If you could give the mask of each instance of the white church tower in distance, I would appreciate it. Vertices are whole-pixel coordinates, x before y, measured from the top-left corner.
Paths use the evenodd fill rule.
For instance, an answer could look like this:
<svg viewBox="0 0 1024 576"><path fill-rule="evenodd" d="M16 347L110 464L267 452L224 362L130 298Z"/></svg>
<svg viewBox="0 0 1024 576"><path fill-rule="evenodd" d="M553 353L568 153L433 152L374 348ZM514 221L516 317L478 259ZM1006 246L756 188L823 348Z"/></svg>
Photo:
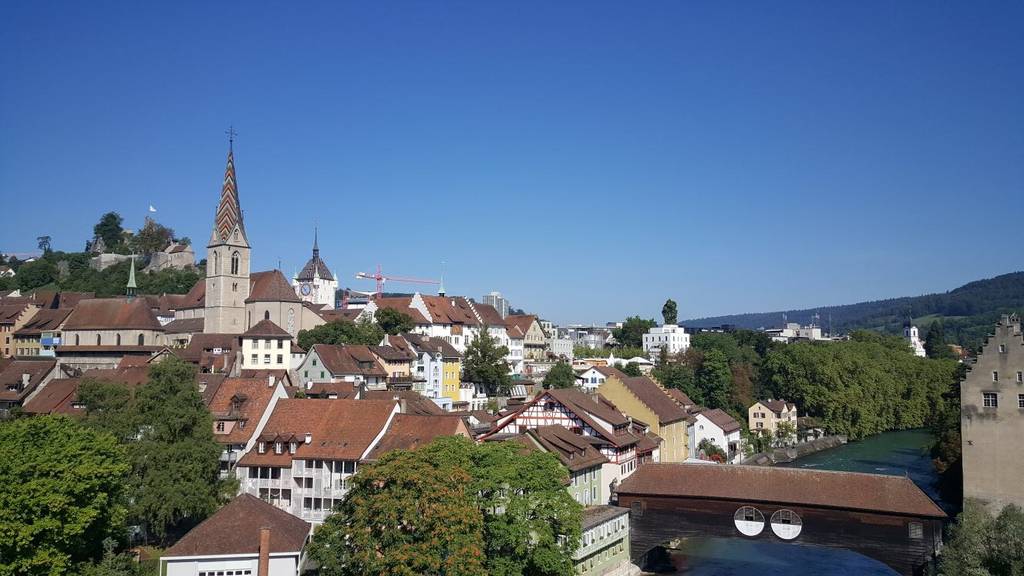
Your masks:
<svg viewBox="0 0 1024 576"><path fill-rule="evenodd" d="M912 321L908 318L904 324L904 338L906 339L913 350L915 355L921 357L925 357L926 353L924 345L919 336L918 328L912 324Z"/></svg>
<svg viewBox="0 0 1024 576"><path fill-rule="evenodd" d="M293 279L292 284L299 298L304 302L309 302L313 304L322 304L328 309L335 309L335 301L338 284L325 262L320 258L318 243L318 233L314 228L314 241L311 259L305 265L299 274Z"/></svg>
<svg viewBox="0 0 1024 576"><path fill-rule="evenodd" d="M207 249L207 259L204 322L204 333L241 333L245 331L246 300L249 296L250 286L250 246L246 237L238 195L233 156L233 137L232 133L220 200L211 237Z"/></svg>

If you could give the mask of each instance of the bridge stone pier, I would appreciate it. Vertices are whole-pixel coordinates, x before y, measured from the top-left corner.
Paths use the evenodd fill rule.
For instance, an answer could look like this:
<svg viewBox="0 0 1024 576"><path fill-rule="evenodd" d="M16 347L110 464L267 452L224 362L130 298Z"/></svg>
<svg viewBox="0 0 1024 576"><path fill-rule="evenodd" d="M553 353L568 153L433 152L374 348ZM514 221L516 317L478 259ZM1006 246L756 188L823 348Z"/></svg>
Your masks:
<svg viewBox="0 0 1024 576"><path fill-rule="evenodd" d="M631 558L643 569L653 568L656 557L652 552L676 538L695 536L737 537L819 545L851 550L882 562L904 575L922 574L941 547L942 527L946 514L907 477L767 467L706 464L645 464L617 488L618 505L631 509Z"/></svg>

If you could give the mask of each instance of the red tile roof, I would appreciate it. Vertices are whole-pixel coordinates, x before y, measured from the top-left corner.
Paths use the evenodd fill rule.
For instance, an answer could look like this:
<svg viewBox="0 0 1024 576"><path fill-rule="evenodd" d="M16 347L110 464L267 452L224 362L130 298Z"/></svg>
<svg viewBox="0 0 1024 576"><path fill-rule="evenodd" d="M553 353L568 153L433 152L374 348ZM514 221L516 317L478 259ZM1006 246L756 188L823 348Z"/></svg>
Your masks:
<svg viewBox="0 0 1024 576"><path fill-rule="evenodd" d="M206 282L205 278L201 278L196 283L184 297L178 303L177 309L182 310L186 309L203 308L205 305L205 294Z"/></svg>
<svg viewBox="0 0 1024 576"><path fill-rule="evenodd" d="M28 303L19 303L17 304L0 304L0 324L7 324L11 325L15 324L31 305Z"/></svg>
<svg viewBox="0 0 1024 576"><path fill-rule="evenodd" d="M278 326L268 318L260 321L244 332L243 336L249 338L287 339L291 339L291 335L286 331Z"/></svg>
<svg viewBox="0 0 1024 576"><path fill-rule="evenodd" d="M291 302L300 303L301 301L294 289L279 270L257 272L250 274L250 294L245 303L258 302Z"/></svg>
<svg viewBox="0 0 1024 576"><path fill-rule="evenodd" d="M90 299L79 302L65 322L64 330L126 330L133 329L163 331L162 326L144 300L139 298L128 299L124 298L105 298L103 299Z"/></svg>
<svg viewBox="0 0 1024 576"><path fill-rule="evenodd" d="M695 404L685 393L680 390L672 388L666 388L665 391L680 407L686 408L695 406Z"/></svg>
<svg viewBox="0 0 1024 576"><path fill-rule="evenodd" d="M57 331L70 314L72 310L67 308L62 309L42 309L37 311L15 334L16 337L38 336L45 332Z"/></svg>
<svg viewBox="0 0 1024 576"><path fill-rule="evenodd" d="M688 419L688 415L664 390L648 377L641 376L639 377L628 377L623 380L623 384L631 392L646 406L657 415L660 425L666 425Z"/></svg>
<svg viewBox="0 0 1024 576"><path fill-rule="evenodd" d="M14 359L0 366L0 400L17 402L22 400L29 394L48 376L55 371L56 359ZM26 386L23 377L28 374L28 381Z"/></svg>
<svg viewBox="0 0 1024 576"><path fill-rule="evenodd" d="M288 467L292 459L360 460L398 409L396 402L390 401L335 399L284 399L279 401L267 422L259 439L266 442L266 452L261 454L256 450L250 450L239 462L239 466L269 466ZM276 438L285 443L283 454L275 454L272 446ZM287 444L292 437L299 441L295 455L289 454ZM311 433L311 441L308 445L304 441L306 433Z"/></svg>
<svg viewBox="0 0 1024 576"><path fill-rule="evenodd" d="M410 316L415 324L430 324L431 322L417 309L411 307L412 297L383 297L372 300L378 309L389 308L401 312Z"/></svg>
<svg viewBox="0 0 1024 576"><path fill-rule="evenodd" d="M524 335L529 331L529 330L533 323L538 321L536 315L510 315L505 318L506 325L518 327Z"/></svg>
<svg viewBox="0 0 1024 576"><path fill-rule="evenodd" d="M371 450L366 459L375 461L388 452L395 450L414 450L431 442L438 437L459 435L467 438L471 437L465 423L458 415L433 415L397 414L378 444Z"/></svg>
<svg viewBox="0 0 1024 576"><path fill-rule="evenodd" d="M199 318L193 318L177 319L170 322L163 327L166 334L195 334L203 332L205 324L205 319L201 317Z"/></svg>
<svg viewBox="0 0 1024 576"><path fill-rule="evenodd" d="M214 437L217 442L223 444L243 444L248 442L255 430L260 419L268 407L277 388L276 386L270 386L268 378L227 378L219 385L208 406L215 420L229 420L237 422L228 433L215 433Z"/></svg>
<svg viewBox="0 0 1024 576"><path fill-rule="evenodd" d="M48 382L32 399L25 403L23 407L25 412L36 414L55 414L60 413L64 414L83 413L82 409L73 409L71 406L77 396L78 387L80 382L80 378L55 378Z"/></svg>
<svg viewBox="0 0 1024 576"><path fill-rule="evenodd" d="M270 528L270 553L284 553L301 551L311 530L310 524L249 494L244 494L237 497L186 534L174 545L163 553L163 557L242 555L258 555L261 528Z"/></svg>
<svg viewBox="0 0 1024 576"><path fill-rule="evenodd" d="M624 495L682 497L810 506L906 515L943 518L947 515L907 477L844 472L758 466L729 465L650 463L642 466L617 488L617 494Z"/></svg>
<svg viewBox="0 0 1024 576"><path fill-rule="evenodd" d="M768 400L766 401L758 401L778 416L785 410L790 410L795 409L795 404L787 402L783 400Z"/></svg>
<svg viewBox="0 0 1024 576"><path fill-rule="evenodd" d="M698 413L703 415L727 434L740 429L740 424L727 413L720 409L715 409L698 411Z"/></svg>
<svg viewBox="0 0 1024 576"><path fill-rule="evenodd" d="M571 471L575 472L603 464L609 462L606 457L584 437L558 425L550 425L528 430L527 434L531 437L547 451L552 453Z"/></svg>
<svg viewBox="0 0 1024 576"><path fill-rule="evenodd" d="M382 390L378 391L372 390L368 390L363 394L362 398L368 400L374 400L397 401L401 406L404 402L403 412L408 414L423 415L442 415L446 413L435 403L418 392L410 390Z"/></svg>
<svg viewBox="0 0 1024 576"><path fill-rule="evenodd" d="M314 344L312 352L316 353L324 367L334 376L345 375L357 375L381 377L386 377L387 373L366 345L338 345Z"/></svg>

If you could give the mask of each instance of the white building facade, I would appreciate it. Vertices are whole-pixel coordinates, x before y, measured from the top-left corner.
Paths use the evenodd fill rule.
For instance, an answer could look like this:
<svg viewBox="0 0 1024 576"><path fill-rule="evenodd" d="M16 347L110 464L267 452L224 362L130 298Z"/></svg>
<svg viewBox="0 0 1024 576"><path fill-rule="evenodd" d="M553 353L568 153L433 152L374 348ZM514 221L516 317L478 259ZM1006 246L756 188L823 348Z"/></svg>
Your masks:
<svg viewBox="0 0 1024 576"><path fill-rule="evenodd" d="M663 348L670 356L685 351L690 347L690 336L683 327L673 324L666 324L659 327L652 327L642 338L643 351L652 359L657 358Z"/></svg>

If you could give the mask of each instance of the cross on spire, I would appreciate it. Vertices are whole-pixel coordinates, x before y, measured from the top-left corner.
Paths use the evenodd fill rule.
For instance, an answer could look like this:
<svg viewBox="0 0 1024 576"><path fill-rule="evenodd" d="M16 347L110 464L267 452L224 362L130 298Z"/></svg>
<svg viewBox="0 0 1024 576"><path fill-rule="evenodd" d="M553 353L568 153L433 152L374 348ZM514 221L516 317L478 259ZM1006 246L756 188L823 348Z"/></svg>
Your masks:
<svg viewBox="0 0 1024 576"><path fill-rule="evenodd" d="M229 148L233 149L233 143L234 137L239 134L234 130L233 125L230 125L228 130L224 131L229 137Z"/></svg>

